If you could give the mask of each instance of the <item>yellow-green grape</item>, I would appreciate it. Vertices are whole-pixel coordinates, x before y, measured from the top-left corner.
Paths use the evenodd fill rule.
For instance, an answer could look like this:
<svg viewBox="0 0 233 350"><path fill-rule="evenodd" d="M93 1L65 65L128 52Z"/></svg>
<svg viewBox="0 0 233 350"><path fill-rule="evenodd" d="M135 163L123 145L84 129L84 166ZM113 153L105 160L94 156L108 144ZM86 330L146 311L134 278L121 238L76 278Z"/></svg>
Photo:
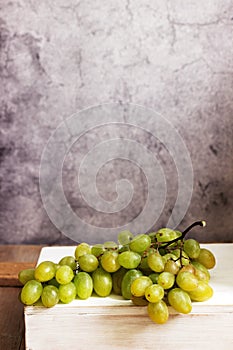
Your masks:
<svg viewBox="0 0 233 350"><path fill-rule="evenodd" d="M157 241L156 236L156 232L152 232L148 233L148 234L151 239L151 242L154 243Z"/></svg>
<svg viewBox="0 0 233 350"><path fill-rule="evenodd" d="M55 277L56 268L54 263L50 261L42 261L36 268L34 274L35 279L40 282L46 282L50 280Z"/></svg>
<svg viewBox="0 0 233 350"><path fill-rule="evenodd" d="M125 231L121 231L118 235L118 240L119 244L123 246L127 244L129 244L133 237L133 234L129 231L127 230L123 230Z"/></svg>
<svg viewBox="0 0 233 350"><path fill-rule="evenodd" d="M216 261L215 257L211 251L205 248L201 248L200 251L199 256L195 260L203 265L208 269L211 269L215 267Z"/></svg>
<svg viewBox="0 0 233 350"><path fill-rule="evenodd" d="M64 257L60 260L58 265L66 265L70 266L72 270L75 270L77 268L77 264L74 257L72 256L66 256Z"/></svg>
<svg viewBox="0 0 233 350"><path fill-rule="evenodd" d="M112 289L112 279L111 274L100 267L98 267L92 274L93 283L93 287L95 292L98 296L105 297L106 297L111 293Z"/></svg>
<svg viewBox="0 0 233 350"><path fill-rule="evenodd" d="M138 234L133 238L129 244L130 250L134 251L135 252L140 254L147 250L150 247L151 243L151 239L149 235L145 234Z"/></svg>
<svg viewBox="0 0 233 350"><path fill-rule="evenodd" d="M58 263L54 263L55 271L56 272L60 266Z"/></svg>
<svg viewBox="0 0 233 350"><path fill-rule="evenodd" d="M165 263L170 260L175 261L177 260L177 256L175 254L171 253L167 253L163 255L163 260L164 258ZM163 247L162 249L164 249Z"/></svg>
<svg viewBox="0 0 233 350"><path fill-rule="evenodd" d="M158 278L158 284L162 286L160 287L163 287L163 289L169 289L174 285L175 279L175 275L169 272L164 272L160 273L160 274Z"/></svg>
<svg viewBox="0 0 233 350"><path fill-rule="evenodd" d="M194 259L198 257L200 253L200 243L193 239L188 239L184 241L184 245L183 248L187 255L192 259Z"/></svg>
<svg viewBox="0 0 233 350"><path fill-rule="evenodd" d="M192 265L194 268L194 273L198 279L198 280L202 280L208 282L210 279L210 274L208 270L205 266L200 263L196 261L192 261Z"/></svg>
<svg viewBox="0 0 233 350"><path fill-rule="evenodd" d="M43 289L41 282L34 280L29 280L23 287L20 296L21 302L26 305L32 305L40 299Z"/></svg>
<svg viewBox="0 0 233 350"><path fill-rule="evenodd" d="M101 265L105 271L112 273L117 271L121 266L118 261L118 252L109 250L104 252L100 259L101 263Z"/></svg>
<svg viewBox="0 0 233 350"><path fill-rule="evenodd" d="M60 285L59 290L59 298L61 302L66 304L71 302L75 299L76 295L76 288L73 282L69 282L68 284Z"/></svg>
<svg viewBox="0 0 233 350"><path fill-rule="evenodd" d="M90 275L86 272L78 272L74 278L74 280L73 282L76 287L76 292L77 296L81 299L87 299L92 295L93 289L93 281Z"/></svg>
<svg viewBox="0 0 233 350"><path fill-rule="evenodd" d="M135 252L131 251L125 251L121 253L120 253L118 257L118 261L120 265L127 269L133 269L137 268L141 261L141 255Z"/></svg>
<svg viewBox="0 0 233 350"><path fill-rule="evenodd" d="M179 272L179 268L180 269L178 264L176 263L178 262L176 262L171 259L172 260L168 260L165 264L164 269L165 272L169 272L173 274L177 274Z"/></svg>
<svg viewBox="0 0 233 350"><path fill-rule="evenodd" d="M180 249L175 249L174 251L173 249L173 254L176 255L177 258L179 258L179 263L181 262L182 267L184 265L188 265L190 262L188 255L182 250L181 252Z"/></svg>
<svg viewBox="0 0 233 350"><path fill-rule="evenodd" d="M18 275L18 278L20 282L24 285L29 281L35 279L34 277L34 273L35 269L25 269L21 271L20 271Z"/></svg>
<svg viewBox="0 0 233 350"><path fill-rule="evenodd" d="M147 305L148 314L151 320L156 323L161 324L162 324L166 323L169 317L168 307L167 307L166 303L162 300L158 301L160 302L154 303L149 302L148 307Z"/></svg>
<svg viewBox="0 0 233 350"><path fill-rule="evenodd" d="M213 296L213 290L212 288L207 282L203 281L198 281L198 285L196 289L190 292L189 291L189 295L192 301L196 301L201 302L205 301L209 299Z"/></svg>
<svg viewBox="0 0 233 350"><path fill-rule="evenodd" d="M118 249L118 244L116 242L112 241L106 241L105 243L104 241L103 247L106 249L110 250L114 250Z"/></svg>
<svg viewBox="0 0 233 350"><path fill-rule="evenodd" d="M91 253L91 249L90 245L84 242L82 243L81 243L76 247L74 255L75 255L76 260L78 260L82 255L89 254Z"/></svg>
<svg viewBox="0 0 233 350"><path fill-rule="evenodd" d="M138 269L139 269L146 275L150 274L152 272L148 264L147 256L142 256L141 261L138 267Z"/></svg>
<svg viewBox="0 0 233 350"><path fill-rule="evenodd" d="M149 267L150 267L152 271L156 272L160 272L164 271L165 262L162 256L157 252L153 252L149 254L147 259Z"/></svg>
<svg viewBox="0 0 233 350"><path fill-rule="evenodd" d="M145 297L149 302L154 303L155 303L163 299L164 295L164 290L161 285L155 284L151 284L153 285L148 286L145 291Z"/></svg>
<svg viewBox="0 0 233 350"><path fill-rule="evenodd" d="M91 254L95 255L97 257L101 256L104 253L105 249L103 244L96 244L92 246L91 249Z"/></svg>
<svg viewBox="0 0 233 350"><path fill-rule="evenodd" d="M194 274L188 271L180 271L177 276L176 278L176 282L179 287L185 291L192 291L196 289L198 285L198 280Z"/></svg>
<svg viewBox="0 0 233 350"><path fill-rule="evenodd" d="M160 273L151 273L151 275L150 273L148 277L152 280L152 282L155 284L159 283L158 282L158 278Z"/></svg>
<svg viewBox="0 0 233 350"><path fill-rule="evenodd" d="M131 290L131 285L134 280L139 277L142 276L142 272L138 270L134 269L130 269L132 270L128 270L123 277L121 287L121 293L124 299L131 299L132 295Z"/></svg>
<svg viewBox="0 0 233 350"><path fill-rule="evenodd" d="M49 285L56 286L54 287L59 288L60 284L56 279L57 278L54 278L47 282L48 284Z"/></svg>
<svg viewBox="0 0 233 350"><path fill-rule="evenodd" d="M96 270L99 264L99 262L96 256L92 254L87 254L80 256L78 262L81 270L85 271L86 272L92 272Z"/></svg>
<svg viewBox="0 0 233 350"><path fill-rule="evenodd" d="M74 277L74 273L70 266L66 265L61 265L63 266L60 266L56 272L56 273L55 277L58 283L63 285L68 283L71 282Z"/></svg>
<svg viewBox="0 0 233 350"><path fill-rule="evenodd" d="M59 289L52 285L48 285L44 287L42 292L41 297L42 304L46 307L52 307L56 305L59 301Z"/></svg>
<svg viewBox="0 0 233 350"><path fill-rule="evenodd" d="M194 268L193 264L189 263L191 264L188 264L184 266L179 270L180 272L183 271L187 271L193 274L195 274L195 266Z"/></svg>
<svg viewBox="0 0 233 350"><path fill-rule="evenodd" d="M190 313L192 309L192 305L190 297L188 293L179 288L172 288L168 293L168 301L169 303L174 309L180 313L186 314Z"/></svg>
<svg viewBox="0 0 233 350"><path fill-rule="evenodd" d="M133 281L131 285L131 293L132 295L137 297L141 297L145 295L145 291L148 286L152 285L152 281L149 277L145 276L140 276Z"/></svg>
<svg viewBox="0 0 233 350"><path fill-rule="evenodd" d="M181 236L182 235L181 232L172 230L173 229L167 228L161 228L161 229L157 231L155 235L158 242L168 242Z"/></svg>
<svg viewBox="0 0 233 350"><path fill-rule="evenodd" d="M112 282L113 286L112 289L115 294L120 295L121 295L121 286L123 277L128 270L122 267L120 267L120 269L113 273L112 274Z"/></svg>

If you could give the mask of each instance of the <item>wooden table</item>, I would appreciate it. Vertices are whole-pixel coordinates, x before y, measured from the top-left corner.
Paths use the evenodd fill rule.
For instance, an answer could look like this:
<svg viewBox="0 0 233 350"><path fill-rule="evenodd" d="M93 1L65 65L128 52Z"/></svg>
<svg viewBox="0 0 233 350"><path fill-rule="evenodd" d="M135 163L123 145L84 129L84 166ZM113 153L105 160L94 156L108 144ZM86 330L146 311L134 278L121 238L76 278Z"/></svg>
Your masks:
<svg viewBox="0 0 233 350"><path fill-rule="evenodd" d="M24 268L34 267L37 261L42 246L22 245L1 245L0 248L0 349L9 350L25 350L24 333L24 324L23 305L19 302L18 297L20 290L20 284L17 277L18 276L18 272Z"/></svg>

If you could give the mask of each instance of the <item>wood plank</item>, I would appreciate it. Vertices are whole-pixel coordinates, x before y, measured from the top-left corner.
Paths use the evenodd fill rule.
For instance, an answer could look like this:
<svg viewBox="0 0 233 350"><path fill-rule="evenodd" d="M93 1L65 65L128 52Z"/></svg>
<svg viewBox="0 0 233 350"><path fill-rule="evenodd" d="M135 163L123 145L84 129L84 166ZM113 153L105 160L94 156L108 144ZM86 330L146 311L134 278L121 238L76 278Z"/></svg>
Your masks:
<svg viewBox="0 0 233 350"><path fill-rule="evenodd" d="M0 262L10 262L8 261L17 262L36 262L40 253L41 249L44 245L0 245Z"/></svg>
<svg viewBox="0 0 233 350"><path fill-rule="evenodd" d="M24 342L24 328L23 309L24 309L23 305L19 302L18 297L21 288L8 288L0 288L0 349L9 350L16 350L20 349L23 350L21 346Z"/></svg>
<svg viewBox="0 0 233 350"><path fill-rule="evenodd" d="M26 269L33 268L35 267L35 263L27 263L23 262L19 263L9 262L0 262L0 286L22 286L22 285L18 279L18 275L21 270Z"/></svg>
<svg viewBox="0 0 233 350"><path fill-rule="evenodd" d="M36 264L39 255L41 250L43 246L21 245L23 246L15 245L5 245L7 246L0 245L0 286L22 286L18 280L18 273L22 270L28 268L33 268Z"/></svg>

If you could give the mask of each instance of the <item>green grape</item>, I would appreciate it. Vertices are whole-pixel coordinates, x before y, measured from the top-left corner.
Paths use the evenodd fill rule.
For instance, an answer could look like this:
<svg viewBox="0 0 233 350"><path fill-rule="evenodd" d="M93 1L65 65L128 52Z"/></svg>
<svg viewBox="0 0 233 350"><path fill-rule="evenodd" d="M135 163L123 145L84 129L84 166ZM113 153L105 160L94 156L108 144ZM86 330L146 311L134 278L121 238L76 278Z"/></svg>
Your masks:
<svg viewBox="0 0 233 350"><path fill-rule="evenodd" d="M82 243L81 243L76 247L74 255L75 255L76 260L78 260L82 255L89 254L91 253L91 249L90 245L84 242Z"/></svg>
<svg viewBox="0 0 233 350"><path fill-rule="evenodd" d="M201 248L200 251L199 255L195 260L203 265L208 269L212 269L215 266L216 262L215 257L211 251L205 248Z"/></svg>
<svg viewBox="0 0 233 350"><path fill-rule="evenodd" d="M168 260L165 264L164 266L164 270L165 272L169 272L175 275L176 274L179 272L179 264L176 264L178 263L172 260Z"/></svg>
<svg viewBox="0 0 233 350"><path fill-rule="evenodd" d="M118 244L116 242L112 241L106 241L105 243L104 241L103 247L106 249L110 250L114 250L118 249Z"/></svg>
<svg viewBox="0 0 233 350"><path fill-rule="evenodd" d="M132 270L128 270L123 277L121 287L121 293L124 299L131 299L132 295L131 290L131 285L134 280L139 277L142 276L142 272L138 270L134 269L130 269Z"/></svg>
<svg viewBox="0 0 233 350"><path fill-rule="evenodd" d="M121 295L121 285L123 277L128 270L122 267L116 271L117 272L112 273L112 281L113 287L112 289L115 294L120 295Z"/></svg>
<svg viewBox="0 0 233 350"><path fill-rule="evenodd" d="M81 299L87 299L92 295L93 289L93 281L90 275L86 272L78 272L75 277L73 283L75 284L76 288L76 292L77 296Z"/></svg>
<svg viewBox="0 0 233 350"><path fill-rule="evenodd" d="M147 250L150 247L151 243L151 239L149 235L145 234L138 234L133 238L129 244L130 250L140 254Z"/></svg>
<svg viewBox="0 0 233 350"><path fill-rule="evenodd" d="M120 253L118 257L118 261L121 266L127 269L133 269L137 268L141 261L141 255L138 254L138 253L131 251L126 251L121 253Z"/></svg>
<svg viewBox="0 0 233 350"><path fill-rule="evenodd" d="M156 236L156 232L151 232L148 234L151 239L152 244L153 243L157 242Z"/></svg>
<svg viewBox="0 0 233 350"><path fill-rule="evenodd" d="M164 289L169 289L173 286L175 281L175 277L174 274L173 274L169 272L164 272L160 273L160 274L158 278L158 284Z"/></svg>
<svg viewBox="0 0 233 350"><path fill-rule="evenodd" d="M166 323L169 317L168 307L167 307L166 303L162 300L159 301L155 303L153 303L149 302L147 307L148 313L149 316L152 321L159 324L163 324Z"/></svg>
<svg viewBox="0 0 233 350"><path fill-rule="evenodd" d="M118 235L118 240L119 244L123 246L130 243L131 239L133 238L133 234L130 231L126 230L125 231L121 231Z"/></svg>
<svg viewBox="0 0 233 350"><path fill-rule="evenodd" d="M155 303L163 299L164 295L164 290L161 285L157 284L153 284L149 286L148 286L145 291L145 297L149 302L154 303Z"/></svg>
<svg viewBox="0 0 233 350"><path fill-rule="evenodd" d="M18 275L18 278L20 282L24 285L29 281L35 279L34 274L35 269L25 269L21 271L20 271Z"/></svg>
<svg viewBox="0 0 233 350"><path fill-rule="evenodd" d="M118 252L119 254L123 252L131 250L129 249L129 245L125 245L120 247L119 246Z"/></svg>
<svg viewBox="0 0 233 350"><path fill-rule="evenodd" d="M52 285L48 285L44 287L41 296L41 300L44 306L49 308L55 306L59 301L59 289Z"/></svg>
<svg viewBox="0 0 233 350"><path fill-rule="evenodd" d="M131 299L134 305L139 306L146 306L148 305L148 301L143 297L137 297L133 295L132 294L132 298Z"/></svg>
<svg viewBox="0 0 233 350"><path fill-rule="evenodd" d="M164 269L165 263L163 258L158 252L154 252L149 254L147 259L149 267L150 267L152 271L157 272L162 272Z"/></svg>
<svg viewBox="0 0 233 350"><path fill-rule="evenodd" d="M177 276L176 278L176 282L179 287L185 291L192 291L196 289L198 285L198 280L196 276L192 273L188 271L180 271Z"/></svg>
<svg viewBox="0 0 233 350"><path fill-rule="evenodd" d="M202 280L208 282L210 279L210 274L208 270L205 266L200 263L196 261L192 261L192 265L194 268L194 273L198 279L198 280Z"/></svg>
<svg viewBox="0 0 233 350"><path fill-rule="evenodd" d="M96 270L99 264L99 262L96 256L92 254L85 254L80 257L78 261L81 270L82 270L86 272L92 272Z"/></svg>
<svg viewBox="0 0 233 350"><path fill-rule="evenodd" d="M104 252L100 259L101 263L101 265L105 271L112 273L117 271L121 266L118 261L118 255L119 255L116 251L112 251L110 250Z"/></svg>
<svg viewBox="0 0 233 350"><path fill-rule="evenodd" d="M190 261L188 255L182 250L181 252L180 249L175 249L174 251L173 249L173 253L179 260L180 261L176 261L180 264L180 262L182 266L185 265L191 264L190 263Z"/></svg>
<svg viewBox="0 0 233 350"><path fill-rule="evenodd" d="M141 259L140 265L139 263L138 269L139 269L146 275L150 274L152 271L149 266L148 263L147 256L143 257Z"/></svg>
<svg viewBox="0 0 233 350"><path fill-rule="evenodd" d="M47 282L49 286L50 285L55 286L57 288L59 288L60 285L59 282L57 282L56 278L55 278L51 279L51 280Z"/></svg>
<svg viewBox="0 0 233 350"><path fill-rule="evenodd" d="M75 299L76 295L76 288L73 282L69 282L69 283L62 285L60 285L59 290L59 298L61 302L66 304L71 302Z"/></svg>
<svg viewBox="0 0 233 350"><path fill-rule="evenodd" d="M55 277L56 268L54 263L50 261L42 261L36 268L34 274L35 279L40 282L46 282L50 280Z"/></svg>
<svg viewBox="0 0 233 350"><path fill-rule="evenodd" d="M107 297L111 293L112 289L112 279L111 274L100 267L99 267L93 272L92 276L93 282L93 286L95 293L99 296L103 297Z"/></svg>
<svg viewBox="0 0 233 350"><path fill-rule="evenodd" d="M20 296L21 302L26 305L32 305L40 299L43 289L41 282L34 280L29 280L23 287Z"/></svg>
<svg viewBox="0 0 233 350"><path fill-rule="evenodd" d="M202 302L207 300L211 298L213 295L213 290L211 286L205 281L198 281L198 285L196 289L192 291L189 292L189 295L192 301Z"/></svg>
<svg viewBox="0 0 233 350"><path fill-rule="evenodd" d="M62 285L66 284L70 282L71 282L74 277L74 273L70 266L66 265L61 265L56 272L56 276L55 276L58 283Z"/></svg>
<svg viewBox="0 0 233 350"><path fill-rule="evenodd" d="M193 274L195 274L195 269L193 265L194 264L188 264L184 266L178 271L182 272L180 271L187 271Z"/></svg>
<svg viewBox="0 0 233 350"><path fill-rule="evenodd" d="M92 246L91 250L91 254L92 254L97 257L101 256L104 253L105 249L103 244L96 244Z"/></svg>
<svg viewBox="0 0 233 350"><path fill-rule="evenodd" d="M167 228L161 228L161 229L157 231L155 235L158 242L168 242L181 236L182 235L181 232L172 230L173 229Z"/></svg>
<svg viewBox="0 0 233 350"><path fill-rule="evenodd" d="M158 282L158 278L160 273L151 273L151 275L150 273L148 277L152 280L152 282L155 284L159 283Z"/></svg>
<svg viewBox="0 0 233 350"><path fill-rule="evenodd" d="M192 309L192 305L190 297L188 293L179 288L172 288L168 293L168 301L169 303L174 309L180 313L186 314L190 313Z"/></svg>
<svg viewBox="0 0 233 350"><path fill-rule="evenodd" d="M145 295L145 291L148 286L152 285L152 283L153 283L149 277L145 276L141 276L133 280L133 281L131 285L131 293L132 295L137 297L141 297Z"/></svg>
<svg viewBox="0 0 233 350"><path fill-rule="evenodd" d="M200 253L200 245L196 240L192 239L188 239L184 241L184 245L183 248L186 254L192 259L194 259L198 257Z"/></svg>
<svg viewBox="0 0 233 350"><path fill-rule="evenodd" d="M164 261L166 262L171 261L169 260L176 261L177 260L177 256L175 254L169 253L165 253L163 256Z"/></svg>
<svg viewBox="0 0 233 350"><path fill-rule="evenodd" d="M57 269L61 266L59 264L55 263L54 262L55 271L56 273Z"/></svg>
<svg viewBox="0 0 233 350"><path fill-rule="evenodd" d="M77 264L75 258L72 256L67 256L63 257L59 262L59 265L66 265L70 266L72 270L76 270L77 266Z"/></svg>

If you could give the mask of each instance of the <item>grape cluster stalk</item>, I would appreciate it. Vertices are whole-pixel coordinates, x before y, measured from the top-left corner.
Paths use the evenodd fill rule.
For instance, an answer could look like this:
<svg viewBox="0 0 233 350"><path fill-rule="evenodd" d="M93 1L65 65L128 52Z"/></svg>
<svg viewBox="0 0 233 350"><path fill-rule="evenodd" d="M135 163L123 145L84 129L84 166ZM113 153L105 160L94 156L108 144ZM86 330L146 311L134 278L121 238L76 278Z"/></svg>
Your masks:
<svg viewBox="0 0 233 350"><path fill-rule="evenodd" d="M87 299L94 295L105 298L111 294L120 295L123 299L132 300L132 305L146 307L150 318L154 322L160 324L166 323L169 318L169 306L179 313L186 314L191 313L193 301L202 302L212 297L213 290L210 284L210 269L214 268L216 261L214 254L210 250L201 247L198 241L192 238L186 239L186 234L195 226L206 226L205 221L197 221L182 232L168 228L162 228L155 232L142 233L134 235L129 231L121 231L118 235L118 242L109 241L91 246L84 242L77 245L73 256L65 256L57 263L50 261L43 261L34 269L21 270L18 277L23 286L20 295L20 300L25 305L34 305L40 303L47 308L55 306L58 302L66 304L71 302L75 299Z"/></svg>

